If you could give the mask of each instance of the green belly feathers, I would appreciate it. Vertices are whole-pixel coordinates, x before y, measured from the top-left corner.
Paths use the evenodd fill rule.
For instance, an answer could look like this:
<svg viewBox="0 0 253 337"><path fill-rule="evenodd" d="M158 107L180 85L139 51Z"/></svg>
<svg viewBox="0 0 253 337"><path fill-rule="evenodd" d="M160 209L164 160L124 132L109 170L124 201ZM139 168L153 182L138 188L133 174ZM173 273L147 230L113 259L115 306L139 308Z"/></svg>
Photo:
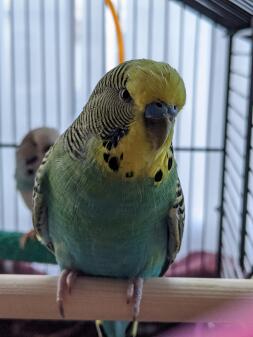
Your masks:
<svg viewBox="0 0 253 337"><path fill-rule="evenodd" d="M168 239L167 223L168 219L168 212L175 198L176 184L176 168L172 169L170 173L159 186L155 186L152 179L137 179L130 181L124 181L103 175L94 164L83 170L83 175L77 179L76 174L81 168L75 168L72 162L69 168L54 165L57 172L50 175L55 177L53 190L48 189L48 207L49 233L55 248L56 258L61 268L73 268L81 271L86 274L91 275L114 277L155 276L159 275L165 261ZM50 204L58 205L51 209ZM82 165L76 161L77 165Z"/></svg>

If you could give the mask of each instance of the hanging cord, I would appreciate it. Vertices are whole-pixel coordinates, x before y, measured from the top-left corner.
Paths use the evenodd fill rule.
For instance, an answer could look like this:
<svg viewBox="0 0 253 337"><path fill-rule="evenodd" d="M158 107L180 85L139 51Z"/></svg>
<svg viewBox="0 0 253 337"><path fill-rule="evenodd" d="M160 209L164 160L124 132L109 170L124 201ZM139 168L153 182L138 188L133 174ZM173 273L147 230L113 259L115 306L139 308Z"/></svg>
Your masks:
<svg viewBox="0 0 253 337"><path fill-rule="evenodd" d="M118 55L119 63L123 63L124 61L124 53L125 55L124 48L124 43L123 36L122 32L118 15L113 4L111 0L105 0L106 5L108 6L111 12L113 18L116 31L118 47Z"/></svg>

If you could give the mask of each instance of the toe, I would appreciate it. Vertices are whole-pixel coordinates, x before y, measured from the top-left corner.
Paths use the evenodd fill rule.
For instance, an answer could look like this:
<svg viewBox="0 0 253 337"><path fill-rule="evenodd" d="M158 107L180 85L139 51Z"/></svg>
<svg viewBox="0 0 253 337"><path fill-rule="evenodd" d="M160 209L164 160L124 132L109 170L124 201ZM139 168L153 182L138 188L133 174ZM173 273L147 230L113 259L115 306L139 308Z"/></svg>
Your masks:
<svg viewBox="0 0 253 337"><path fill-rule="evenodd" d="M134 281L132 280L130 280L128 284L127 293L127 304L129 304L133 298L134 294Z"/></svg>
<svg viewBox="0 0 253 337"><path fill-rule="evenodd" d="M128 303L133 302L132 312L133 314L133 320L136 321L140 311L140 307L142 298L143 284L143 278L142 278L139 277L128 281L129 282L127 290L127 304L130 304Z"/></svg>
<svg viewBox="0 0 253 337"><path fill-rule="evenodd" d="M57 302L59 312L61 317L64 318L65 318L64 308L63 303L63 299L57 298L56 302Z"/></svg>
<svg viewBox="0 0 253 337"><path fill-rule="evenodd" d="M78 274L78 273L74 271L70 271L68 275L67 274L66 282L68 290L68 293L71 294L72 289Z"/></svg>
<svg viewBox="0 0 253 337"><path fill-rule="evenodd" d="M70 272L69 270L65 269L61 272L61 273L58 279L57 289L56 300L58 306L59 312L61 317L64 318L64 297L65 289L67 285L67 278Z"/></svg>
<svg viewBox="0 0 253 337"><path fill-rule="evenodd" d="M143 279L141 278L137 278L134 283L134 289L133 302L134 300L133 309L133 316L134 320L137 320L138 314L139 316L141 302L142 298L143 286Z"/></svg>

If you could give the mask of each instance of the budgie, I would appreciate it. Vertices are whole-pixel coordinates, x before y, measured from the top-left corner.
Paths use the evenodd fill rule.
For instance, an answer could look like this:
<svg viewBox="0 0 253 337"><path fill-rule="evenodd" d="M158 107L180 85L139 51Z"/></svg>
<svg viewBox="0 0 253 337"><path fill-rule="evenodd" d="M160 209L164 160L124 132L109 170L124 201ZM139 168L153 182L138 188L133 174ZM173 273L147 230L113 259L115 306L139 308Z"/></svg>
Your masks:
<svg viewBox="0 0 253 337"><path fill-rule="evenodd" d="M176 116L185 104L186 95L184 83L177 71L167 64L150 60L141 59L124 62L104 75L96 86L82 112L73 123L58 139L45 156L36 175L33 198L33 224L38 237L54 254L61 269L56 296L60 311L63 315L63 302L66 289L71 288L78 273L97 276L129 279L129 286L126 294L127 302L131 301L133 306L133 323L137 318L139 313L144 279L163 275L175 258L181 243L184 224L184 199L173 152L172 139ZM107 337L125 337L128 322L118 322L108 321L103 323L103 332L99 331L100 337L105 333Z"/></svg>
<svg viewBox="0 0 253 337"><path fill-rule="evenodd" d="M35 175L37 170L40 165L43 158L45 154L54 143L59 135L58 131L53 128L42 127L40 128L34 129L28 132L22 140L16 151L16 167L15 171L16 187L20 193L27 207L32 211L32 198ZM21 245L25 244L27 238L33 235L33 230L22 237L21 241Z"/></svg>

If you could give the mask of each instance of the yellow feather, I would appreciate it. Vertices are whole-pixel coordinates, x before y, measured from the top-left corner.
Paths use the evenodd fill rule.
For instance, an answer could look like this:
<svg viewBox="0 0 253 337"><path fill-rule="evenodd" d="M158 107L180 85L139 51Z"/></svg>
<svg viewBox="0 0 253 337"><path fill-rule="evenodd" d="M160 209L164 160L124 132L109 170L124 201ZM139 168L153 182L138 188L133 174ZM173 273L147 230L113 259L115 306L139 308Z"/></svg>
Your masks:
<svg viewBox="0 0 253 337"><path fill-rule="evenodd" d="M173 134L173 130L172 128L165 142L158 151L153 149L145 131L144 125L138 118L131 126L128 134L122 138L117 147L110 150L110 157L114 157L120 158L121 154L123 154L123 159L120 163L119 170L113 173L103 159L103 153L107 152L105 148L100 144L97 154L97 160L105 170L115 175L115 174L125 179L127 172L134 172L134 177L153 177L158 169L162 169L164 173L169 171L167 169L168 161L168 157L172 156L170 148Z"/></svg>

